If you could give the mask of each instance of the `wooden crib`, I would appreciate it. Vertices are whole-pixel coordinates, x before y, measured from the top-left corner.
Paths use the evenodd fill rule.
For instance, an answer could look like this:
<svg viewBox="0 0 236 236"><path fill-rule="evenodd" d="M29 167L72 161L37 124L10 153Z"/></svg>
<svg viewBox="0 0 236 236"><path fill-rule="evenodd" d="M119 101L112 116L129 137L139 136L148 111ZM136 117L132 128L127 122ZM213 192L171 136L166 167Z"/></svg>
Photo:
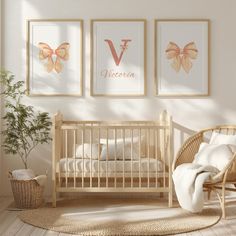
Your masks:
<svg viewBox="0 0 236 236"><path fill-rule="evenodd" d="M172 120L165 110L162 112L158 121L124 121L120 122L100 121L67 121L63 120L63 116L60 112L55 115L53 121L53 147L52 160L53 206L56 207L56 201L57 193L64 192L139 192L168 193L168 206L172 207L172 174L171 169L173 156L172 139Z"/></svg>

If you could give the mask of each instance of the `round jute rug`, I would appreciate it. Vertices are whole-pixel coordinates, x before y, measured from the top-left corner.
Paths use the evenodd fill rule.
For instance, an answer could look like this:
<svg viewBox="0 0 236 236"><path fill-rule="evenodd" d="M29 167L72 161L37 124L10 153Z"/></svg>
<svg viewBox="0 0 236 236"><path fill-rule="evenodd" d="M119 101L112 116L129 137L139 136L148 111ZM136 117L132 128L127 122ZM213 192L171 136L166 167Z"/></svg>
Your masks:
<svg viewBox="0 0 236 236"><path fill-rule="evenodd" d="M18 214L21 220L32 225L46 229L55 231L73 234L78 234L82 236L106 236L157 235L168 235L189 232L209 227L217 223L221 217L220 211L212 208L205 208L202 213L196 214L192 214L180 208L168 208L166 202L161 203L156 200L150 200L146 199L142 200L132 199L91 199L68 200L57 203L57 208L53 208L49 205L39 209L29 210L23 211Z"/></svg>

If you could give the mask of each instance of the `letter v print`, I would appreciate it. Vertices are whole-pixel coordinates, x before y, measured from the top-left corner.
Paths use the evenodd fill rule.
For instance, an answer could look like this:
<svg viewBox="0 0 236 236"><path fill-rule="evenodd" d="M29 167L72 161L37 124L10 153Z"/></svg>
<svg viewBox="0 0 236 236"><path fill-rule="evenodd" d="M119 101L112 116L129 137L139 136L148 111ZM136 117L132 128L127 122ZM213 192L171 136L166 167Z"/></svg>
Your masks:
<svg viewBox="0 0 236 236"><path fill-rule="evenodd" d="M112 56L115 62L116 66L119 66L120 63L122 58L125 51L126 49L127 51L128 46L128 42L129 42L133 41L129 39L122 39L121 42L124 43L120 45L121 49L120 55L118 56L113 43L112 40L108 39L103 40L106 42L107 42L111 51Z"/></svg>

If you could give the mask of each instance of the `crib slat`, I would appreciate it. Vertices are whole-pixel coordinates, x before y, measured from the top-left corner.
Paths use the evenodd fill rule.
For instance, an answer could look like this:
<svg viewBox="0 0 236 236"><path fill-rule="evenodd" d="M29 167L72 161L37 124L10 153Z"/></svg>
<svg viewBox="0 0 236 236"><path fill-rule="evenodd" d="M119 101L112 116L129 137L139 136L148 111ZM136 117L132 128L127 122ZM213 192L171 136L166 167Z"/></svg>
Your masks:
<svg viewBox="0 0 236 236"><path fill-rule="evenodd" d="M85 134L85 130L83 126L82 133L82 188L84 188L84 173L85 175L84 168L84 144Z"/></svg>
<svg viewBox="0 0 236 236"><path fill-rule="evenodd" d="M150 186L150 129L146 130L148 131L147 137L147 141L148 151L147 149L148 155L148 189Z"/></svg>
<svg viewBox="0 0 236 236"><path fill-rule="evenodd" d="M92 188L92 153L93 155L92 150L93 145L92 147L93 141L93 131L92 126L91 124L90 135L90 182L89 180L90 184L90 188Z"/></svg>
<svg viewBox="0 0 236 236"><path fill-rule="evenodd" d="M123 143L123 182L122 180L123 184L123 188L125 188L125 129L122 129L122 133Z"/></svg>
<svg viewBox="0 0 236 236"><path fill-rule="evenodd" d="M106 145L107 149L106 154L106 188L108 188L108 160L109 156L108 158L109 154L109 148L108 137L109 139L108 134L108 127L106 130Z"/></svg>
<svg viewBox="0 0 236 236"><path fill-rule="evenodd" d="M160 158L162 162L162 166L161 177L159 180L160 183L163 188L164 186L164 178L165 178L164 174L164 170L163 169L165 168L164 157L165 159L164 154L164 147L165 143L163 130L158 130L159 136L160 152Z"/></svg>
<svg viewBox="0 0 236 236"><path fill-rule="evenodd" d="M66 187L68 187L68 130L65 130L65 149L66 163Z"/></svg>
<svg viewBox="0 0 236 236"><path fill-rule="evenodd" d="M98 188L100 188L100 155L101 151L100 148L101 150L100 137L100 129L98 129L98 146L99 144L98 149Z"/></svg>
<svg viewBox="0 0 236 236"><path fill-rule="evenodd" d="M139 130L139 188L141 188L141 127Z"/></svg>
<svg viewBox="0 0 236 236"><path fill-rule="evenodd" d="M59 180L59 185L61 188L61 169L59 165L59 172L58 176Z"/></svg>
<svg viewBox="0 0 236 236"><path fill-rule="evenodd" d="M167 129L168 135L168 144L167 148L169 164L168 167L168 199L168 203L169 207L172 207L173 203L173 191L172 174L172 169L173 151L174 147L173 138L173 132L172 119L173 118L169 117L169 129Z"/></svg>
<svg viewBox="0 0 236 236"><path fill-rule="evenodd" d="M163 158L164 162L163 166L164 164L163 169L163 179L164 177L163 182L164 188L166 188L166 176L165 178L166 174L166 167L165 169L166 165L166 141L167 143L166 136L166 129L164 129L163 134L164 132L163 139L163 146L164 144L163 153Z"/></svg>
<svg viewBox="0 0 236 236"><path fill-rule="evenodd" d="M159 135L159 131L157 128L155 131L155 151L156 165L156 189L158 186L158 147L159 141L158 139Z"/></svg>
<svg viewBox="0 0 236 236"><path fill-rule="evenodd" d="M114 129L114 133L115 145L115 184L114 182L115 185L115 189L117 186L117 129Z"/></svg>
<svg viewBox="0 0 236 236"><path fill-rule="evenodd" d="M130 130L131 134L131 188L133 188L133 129Z"/></svg>
<svg viewBox="0 0 236 236"><path fill-rule="evenodd" d="M62 130L58 131L60 132L60 134L62 141L61 143L62 147L58 147L61 148L62 153L63 157L60 156L59 158L63 158L64 156L64 152L63 148L64 144L63 146L64 143L64 138L63 131ZM61 186L61 168L59 164L59 175L58 173L59 177L58 175L59 181L58 180L59 183L60 188Z"/></svg>
<svg viewBox="0 0 236 236"><path fill-rule="evenodd" d="M73 151L74 165L74 170L75 168L74 173L74 189L76 186L76 174L77 170L76 159L76 130L74 130L73 135L73 148L74 146Z"/></svg>

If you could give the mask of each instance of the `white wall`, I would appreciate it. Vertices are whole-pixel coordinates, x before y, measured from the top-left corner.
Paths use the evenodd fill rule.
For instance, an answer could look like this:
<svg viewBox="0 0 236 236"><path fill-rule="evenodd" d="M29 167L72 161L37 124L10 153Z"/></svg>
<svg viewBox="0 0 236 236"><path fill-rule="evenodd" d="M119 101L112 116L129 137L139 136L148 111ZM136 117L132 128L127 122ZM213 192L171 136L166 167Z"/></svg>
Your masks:
<svg viewBox="0 0 236 236"><path fill-rule="evenodd" d="M37 18L41 19L50 18L84 18L84 82L84 97L80 98L51 97L31 97L26 99L27 103L32 105L39 109L47 111L52 114L59 110L63 112L66 118L79 119L124 119L156 119L159 111L166 109L170 112L177 123L195 130L221 123L235 123L236 115L235 93L236 83L236 65L235 52L236 32L235 28L236 16L235 12L236 6L236 0L120 0L116 1L105 0L3 0L4 24L2 37L4 54L3 61L5 68L16 74L18 80L24 80L26 76L26 19ZM93 18L147 18L147 67L148 93L146 97L137 99L101 98L89 97L90 60L89 21ZM176 19L200 19L207 18L211 20L211 96L206 98L171 98L158 98L153 95L154 77L154 23L153 18L165 19L169 18ZM30 165L39 173L47 169L51 170L51 145L38 146ZM11 169L22 167L16 158L3 157L3 165L4 171ZM3 195L7 195L11 192L5 176L4 182L0 189L4 189Z"/></svg>

